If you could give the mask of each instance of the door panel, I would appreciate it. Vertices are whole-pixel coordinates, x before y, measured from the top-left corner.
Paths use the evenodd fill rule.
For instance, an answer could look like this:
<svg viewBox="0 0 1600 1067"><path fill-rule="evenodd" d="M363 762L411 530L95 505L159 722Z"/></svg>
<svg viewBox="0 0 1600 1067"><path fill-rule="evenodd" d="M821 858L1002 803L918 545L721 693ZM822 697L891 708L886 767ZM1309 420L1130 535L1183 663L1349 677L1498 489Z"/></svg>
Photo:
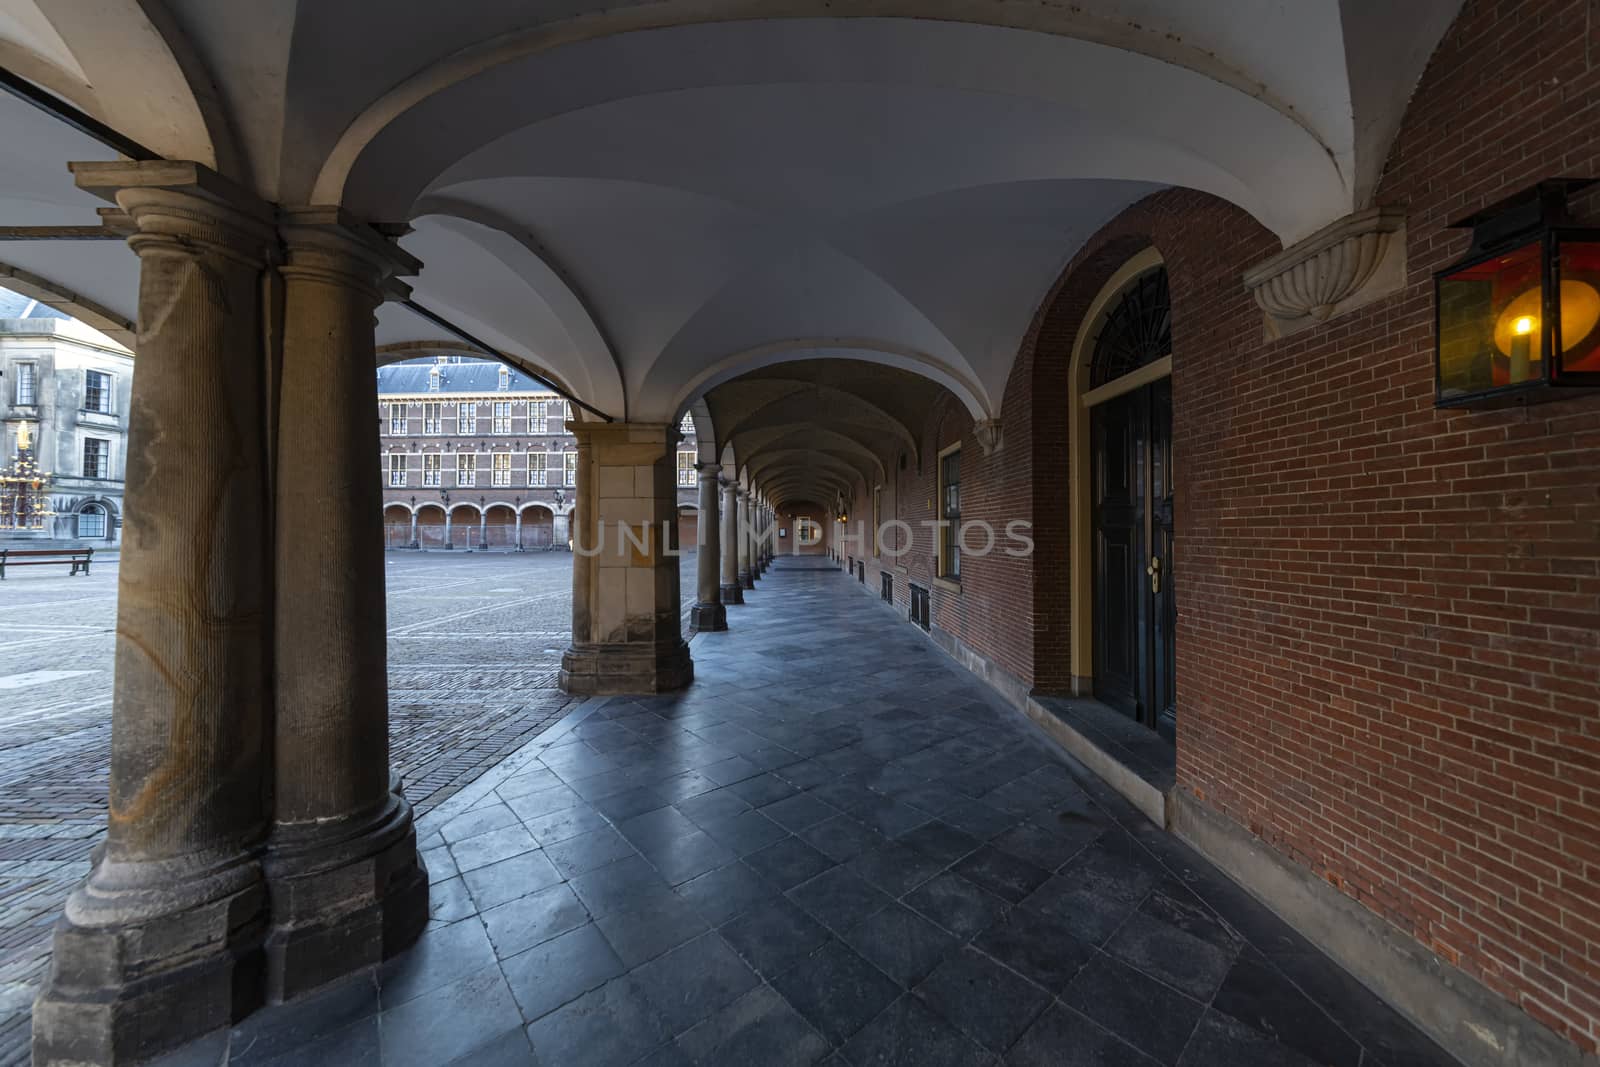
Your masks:
<svg viewBox="0 0 1600 1067"><path fill-rule="evenodd" d="M1175 474L1172 457L1170 380L1162 380L1097 406L1091 411L1092 541L1094 685L1095 696L1171 739L1175 733L1175 606L1173 562Z"/></svg>
<svg viewBox="0 0 1600 1067"><path fill-rule="evenodd" d="M1099 405L1090 412L1094 462L1093 510L1094 536L1093 556L1095 696L1135 718L1141 716L1140 663L1141 600L1138 586L1142 571L1144 504L1141 476L1144 440L1142 406L1136 393Z"/></svg>

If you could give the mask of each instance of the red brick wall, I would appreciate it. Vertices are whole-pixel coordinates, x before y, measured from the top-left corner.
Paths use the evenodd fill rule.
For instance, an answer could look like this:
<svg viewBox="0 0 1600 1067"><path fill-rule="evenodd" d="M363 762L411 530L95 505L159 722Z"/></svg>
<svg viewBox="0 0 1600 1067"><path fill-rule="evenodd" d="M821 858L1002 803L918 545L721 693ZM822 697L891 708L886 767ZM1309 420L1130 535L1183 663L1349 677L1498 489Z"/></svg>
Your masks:
<svg viewBox="0 0 1600 1067"><path fill-rule="evenodd" d="M1043 691L1068 685L1065 367L1085 304L1131 251L1153 242L1167 259L1173 294L1178 514L1180 785L1589 1051L1600 1041L1600 398L1501 412L1435 410L1432 393L1432 272L1465 252L1468 236L1443 224L1549 176L1600 176L1600 16L1582 0L1469 2L1428 68L1390 158L1378 201L1408 207L1408 286L1399 294L1285 341L1269 342L1239 275L1278 249L1277 241L1238 209L1189 190L1160 193L1126 211L1076 256L1023 348L1006 394L1005 448L969 478L972 511L1027 512L1040 547L1032 563L971 567L961 597L937 601L936 621Z"/></svg>

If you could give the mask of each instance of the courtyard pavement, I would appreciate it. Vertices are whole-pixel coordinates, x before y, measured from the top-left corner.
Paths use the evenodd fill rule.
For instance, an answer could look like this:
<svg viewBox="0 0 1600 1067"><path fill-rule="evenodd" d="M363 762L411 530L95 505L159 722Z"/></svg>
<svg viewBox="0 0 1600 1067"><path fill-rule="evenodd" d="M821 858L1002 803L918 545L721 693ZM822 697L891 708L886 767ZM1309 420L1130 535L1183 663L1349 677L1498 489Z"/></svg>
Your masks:
<svg viewBox="0 0 1600 1067"><path fill-rule="evenodd" d="M776 1067L793 1064L925 1067L968 1064L1224 1067L1429 1067L1454 1061L1206 862L1147 821L845 575L818 561L781 559L730 618L731 630L695 638L696 682L684 693L645 698L592 698L418 821L432 884L432 921L417 947L379 969L351 977L172 1056L166 1064L580 1067L642 1063Z"/></svg>
<svg viewBox="0 0 1600 1067"><path fill-rule="evenodd" d="M66 577L65 568L14 568L0 585L0 1067L26 1063L30 1007L48 959L50 930L68 892L87 872L89 851L105 831L117 566L97 561L90 576ZM516 553L387 552L391 753L418 814L431 811L558 719L573 702L555 687L561 653L570 639L571 555L563 552ZM684 603L692 602L695 560L691 552L682 560Z"/></svg>

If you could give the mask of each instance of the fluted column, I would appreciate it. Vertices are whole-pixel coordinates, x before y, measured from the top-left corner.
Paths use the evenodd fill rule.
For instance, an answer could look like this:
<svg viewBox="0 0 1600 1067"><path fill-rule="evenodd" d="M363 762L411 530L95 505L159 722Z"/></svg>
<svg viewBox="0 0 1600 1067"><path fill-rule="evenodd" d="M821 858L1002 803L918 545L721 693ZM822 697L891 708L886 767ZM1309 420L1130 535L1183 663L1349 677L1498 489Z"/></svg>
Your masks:
<svg viewBox="0 0 1600 1067"><path fill-rule="evenodd" d="M721 565L720 552L719 479L721 466L714 463L699 463L698 473L697 572L697 602L690 613L692 622L697 631L719 631L727 629L726 610L721 599L720 571Z"/></svg>
<svg viewBox="0 0 1600 1067"><path fill-rule="evenodd" d="M70 896L55 931L52 965L32 1018L34 1064L137 1062L240 1018L259 1003L268 902L259 858L270 820L270 577L263 273L277 246L271 209L193 162L74 164L79 186L115 201L126 215L112 218L140 259L138 360L129 413L125 527L119 576L107 835L87 878ZM376 441L361 469L371 483ZM371 426L371 367L364 424ZM378 505L370 502L367 517L381 522Z"/></svg>
<svg viewBox="0 0 1600 1067"><path fill-rule="evenodd" d="M350 971L375 964L412 942L427 922L427 874L418 861L411 809L390 777L388 741L384 563L374 547L381 542L381 485L368 475L378 436L371 418L374 315L382 299L381 287L391 273L415 274L421 265L370 230L327 208L286 212L282 365L277 439L276 576L276 812L268 870L273 902L273 931L268 939L269 997L282 1000Z"/></svg>
<svg viewBox="0 0 1600 1067"><path fill-rule="evenodd" d="M682 634L678 558L668 550L677 521L676 428L665 423L568 423L579 442L574 574L572 643L563 657L560 684L567 692L583 694L649 693L679 689L693 681L693 664Z"/></svg>
<svg viewBox="0 0 1600 1067"><path fill-rule="evenodd" d="M744 604L743 585L739 573L738 489L734 482L722 482L721 541L720 549L721 563L721 600L725 607L729 605L740 605Z"/></svg>
<svg viewBox="0 0 1600 1067"><path fill-rule="evenodd" d="M737 539L738 543L738 575L740 585L747 590L754 588L754 576L750 552L752 541L749 535L750 513L749 493L745 488L737 489L738 507Z"/></svg>

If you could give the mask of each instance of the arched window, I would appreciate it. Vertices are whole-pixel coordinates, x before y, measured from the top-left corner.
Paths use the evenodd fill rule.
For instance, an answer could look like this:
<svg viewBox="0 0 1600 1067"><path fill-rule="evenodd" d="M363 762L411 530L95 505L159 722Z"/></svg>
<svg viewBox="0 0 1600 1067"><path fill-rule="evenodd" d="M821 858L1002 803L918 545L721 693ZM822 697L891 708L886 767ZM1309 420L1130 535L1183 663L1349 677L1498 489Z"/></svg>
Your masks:
<svg viewBox="0 0 1600 1067"><path fill-rule="evenodd" d="M1171 314L1167 272L1163 266L1139 276L1120 293L1107 311L1100 331L1095 340L1090 370L1090 388L1096 388L1171 354Z"/></svg>
<svg viewBox="0 0 1600 1067"><path fill-rule="evenodd" d="M89 504L82 508L76 516L76 537L80 539L103 539L106 535L106 515L103 508L96 504Z"/></svg>

